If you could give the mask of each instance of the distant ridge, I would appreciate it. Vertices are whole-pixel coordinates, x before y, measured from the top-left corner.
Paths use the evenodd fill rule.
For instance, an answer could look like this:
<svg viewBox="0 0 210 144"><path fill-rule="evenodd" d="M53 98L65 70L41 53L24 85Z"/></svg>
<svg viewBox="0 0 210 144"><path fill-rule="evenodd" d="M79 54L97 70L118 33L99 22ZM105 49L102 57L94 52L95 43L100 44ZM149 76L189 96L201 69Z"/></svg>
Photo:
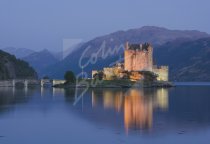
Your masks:
<svg viewBox="0 0 210 144"><path fill-rule="evenodd" d="M49 50L45 49L39 52L35 52L23 58L22 59L26 61L36 70L40 77L42 77L45 75L42 73L43 69L45 69L47 67L57 63L59 60L56 58L54 56Z"/></svg>
<svg viewBox="0 0 210 144"><path fill-rule="evenodd" d="M75 73L79 73L81 72L81 68L79 66L79 60L85 50L89 47L88 52L87 50L84 56L83 61L87 61L93 53L96 53L100 48L104 41L106 44L105 48L108 50L109 48L113 49L114 47L119 46L123 44L127 41L131 43L143 43L148 42L152 44L154 48L155 49L164 44L168 42L175 41L176 39L180 39L193 41L202 38L210 37L208 36L210 35L204 32L200 32L195 30L170 30L165 28L150 26L144 26L144 27L136 29L132 29L125 31L118 31L104 36L96 37L96 38L85 43L80 47L78 48L63 60L54 65L49 67L42 72L45 73L50 76L59 78L63 78L65 71L70 69L74 71ZM85 71L90 75L92 69L101 69L106 66L108 66L112 63L119 59L123 54L123 50L120 50L119 52L107 57L104 59L101 58L101 54L98 55L97 63L84 68ZM157 60L158 62L158 57Z"/></svg>
<svg viewBox="0 0 210 144"><path fill-rule="evenodd" d="M6 52L16 56L18 58L22 58L27 56L35 52L35 51L25 48L19 48L11 47L8 47L1 49Z"/></svg>

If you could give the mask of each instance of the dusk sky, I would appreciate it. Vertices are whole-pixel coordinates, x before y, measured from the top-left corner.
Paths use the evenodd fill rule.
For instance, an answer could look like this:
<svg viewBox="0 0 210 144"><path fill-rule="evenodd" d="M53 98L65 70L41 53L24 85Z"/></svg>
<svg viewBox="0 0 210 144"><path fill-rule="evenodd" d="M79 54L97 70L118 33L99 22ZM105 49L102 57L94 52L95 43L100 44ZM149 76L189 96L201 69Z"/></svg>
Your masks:
<svg viewBox="0 0 210 144"><path fill-rule="evenodd" d="M210 11L210 0L131 0L32 0L0 0L0 48L9 47L7 46L26 48L37 50L46 49L60 51L63 46L63 39L82 39L86 41L98 36L121 30L125 30L133 28L139 28L144 25L167 27L165 28L173 29L190 30L188 29L198 30L210 33L210 17L209 19Z"/></svg>

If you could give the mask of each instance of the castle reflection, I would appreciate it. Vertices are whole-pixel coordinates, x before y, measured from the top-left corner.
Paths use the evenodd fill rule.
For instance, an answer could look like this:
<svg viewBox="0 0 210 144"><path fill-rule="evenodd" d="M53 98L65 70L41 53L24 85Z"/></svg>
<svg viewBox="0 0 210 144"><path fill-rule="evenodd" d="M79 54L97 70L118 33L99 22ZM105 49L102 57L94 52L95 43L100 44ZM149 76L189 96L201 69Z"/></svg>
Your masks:
<svg viewBox="0 0 210 144"><path fill-rule="evenodd" d="M143 93L137 90L131 90L125 94L124 109L124 122L126 131L128 131L129 128L150 128L152 125L152 117L153 107L152 102L149 97L147 100L143 95Z"/></svg>
<svg viewBox="0 0 210 144"><path fill-rule="evenodd" d="M104 109L113 109L117 112L122 112L124 115L124 126L127 133L130 129L148 129L152 128L153 120L153 114L154 110L159 109L157 110L167 111L168 107L168 90L166 89L158 89L150 90L152 89L146 90L134 89L130 89L127 91L106 89L104 90L93 90L92 93L92 106L94 107L98 105L103 104Z"/></svg>

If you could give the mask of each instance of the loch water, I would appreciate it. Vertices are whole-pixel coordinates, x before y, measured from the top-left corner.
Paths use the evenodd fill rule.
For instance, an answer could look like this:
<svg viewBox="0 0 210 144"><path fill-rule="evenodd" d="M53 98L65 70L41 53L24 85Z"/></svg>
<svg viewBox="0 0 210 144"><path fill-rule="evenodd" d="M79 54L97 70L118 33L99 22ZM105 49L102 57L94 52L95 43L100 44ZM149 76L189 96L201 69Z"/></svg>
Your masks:
<svg viewBox="0 0 210 144"><path fill-rule="evenodd" d="M27 88L0 87L0 144L68 144L72 143L79 144L113 144L137 144L141 143L148 144L178 144L182 143L197 144L208 144L210 141L210 84L197 84L177 83L176 87L167 89L165 88L148 88L142 89L138 88L124 89L88 89L85 93L83 89L73 89L41 88L39 87Z"/></svg>

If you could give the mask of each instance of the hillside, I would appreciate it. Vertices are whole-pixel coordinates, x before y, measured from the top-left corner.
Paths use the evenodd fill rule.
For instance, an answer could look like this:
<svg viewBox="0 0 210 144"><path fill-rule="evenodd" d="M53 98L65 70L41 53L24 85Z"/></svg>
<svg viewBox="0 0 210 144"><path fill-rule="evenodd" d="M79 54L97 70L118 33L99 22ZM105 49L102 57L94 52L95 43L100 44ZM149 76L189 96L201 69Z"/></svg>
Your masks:
<svg viewBox="0 0 210 144"><path fill-rule="evenodd" d="M33 68L29 66L30 65L26 62L22 60L16 59L16 57L5 52L1 50L0 51L0 80L9 79L31 79L35 79L37 78L37 74Z"/></svg>
<svg viewBox="0 0 210 144"><path fill-rule="evenodd" d="M35 52L31 54L26 57L22 58L22 59L26 61L36 70L40 77L42 77L45 75L42 72L45 68L57 63L59 60L54 57L52 53L47 50L43 50L39 52Z"/></svg>
<svg viewBox="0 0 210 144"><path fill-rule="evenodd" d="M88 72L89 77L92 69L101 69L104 67L109 65L123 57L123 47L126 41L128 41L131 43L141 43L148 42L153 45L155 49L160 46L168 42L173 41L177 39L182 39L195 40L209 36L207 33L196 31L169 30L164 28L148 26L137 29L133 29L126 31L120 31L107 35L96 38L85 43L79 48L73 52L62 61L52 66L45 69L44 73L52 77L59 78L63 78L65 71L70 69L79 74L82 70L78 63L81 58L81 63L84 64L90 60L91 56L95 57L96 62L90 64L84 68L84 72ZM121 48L114 52L113 51L116 47L120 47ZM104 50L105 55L104 56L102 50Z"/></svg>
<svg viewBox="0 0 210 144"><path fill-rule="evenodd" d="M168 65L169 65L170 69L170 79L174 81L210 81L210 36L209 38L205 38L197 40L191 41L193 40L178 40L171 42L169 42L163 45L156 48L154 54L155 59L156 59L159 64Z"/></svg>

